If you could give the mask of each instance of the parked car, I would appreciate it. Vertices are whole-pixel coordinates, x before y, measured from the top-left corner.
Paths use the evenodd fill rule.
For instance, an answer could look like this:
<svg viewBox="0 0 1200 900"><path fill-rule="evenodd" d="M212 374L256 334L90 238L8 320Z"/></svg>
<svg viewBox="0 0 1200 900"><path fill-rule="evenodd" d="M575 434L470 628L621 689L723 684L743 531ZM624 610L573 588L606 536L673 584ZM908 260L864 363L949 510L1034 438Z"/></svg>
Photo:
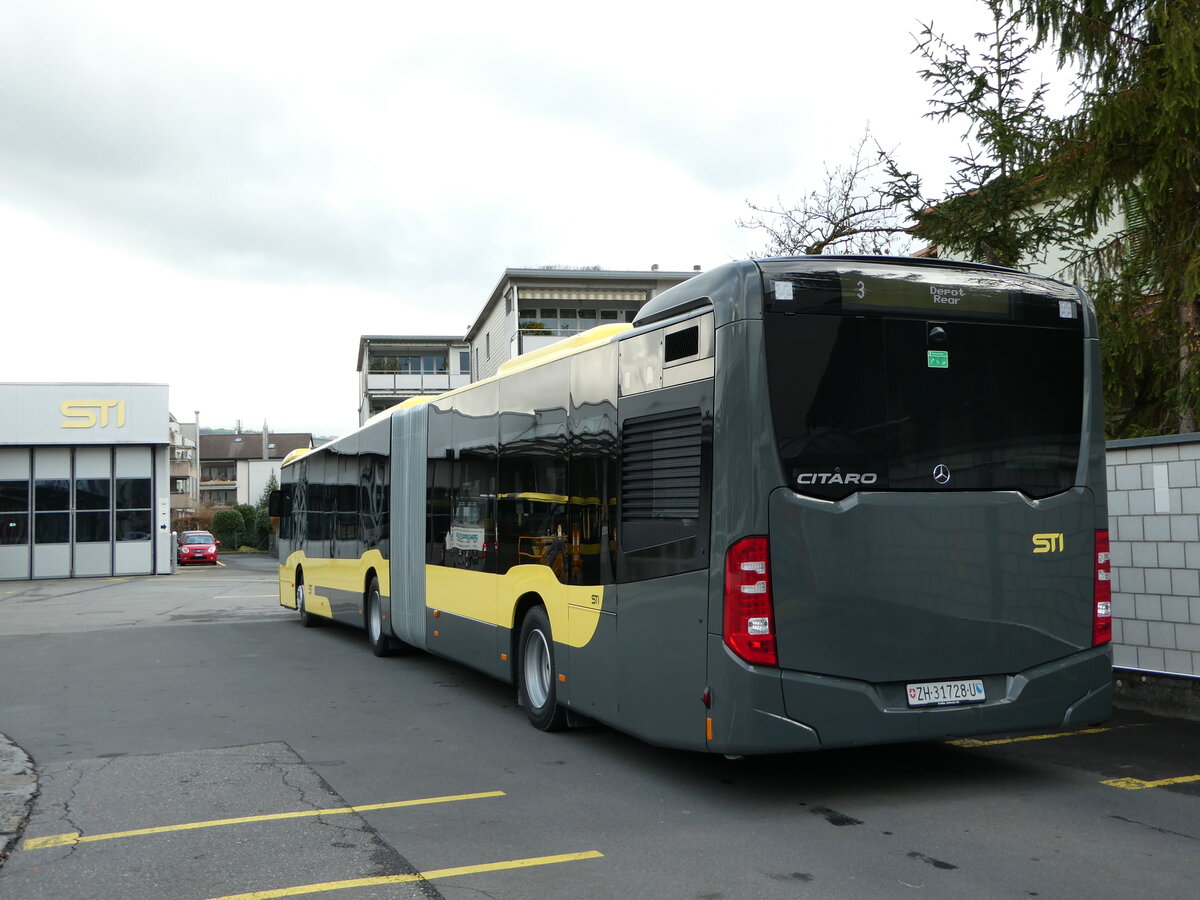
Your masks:
<svg viewBox="0 0 1200 900"><path fill-rule="evenodd" d="M183 564L204 562L216 564L218 560L218 550L220 542L215 540L209 532L203 531L186 531L178 534L177 541L177 548L178 564Z"/></svg>

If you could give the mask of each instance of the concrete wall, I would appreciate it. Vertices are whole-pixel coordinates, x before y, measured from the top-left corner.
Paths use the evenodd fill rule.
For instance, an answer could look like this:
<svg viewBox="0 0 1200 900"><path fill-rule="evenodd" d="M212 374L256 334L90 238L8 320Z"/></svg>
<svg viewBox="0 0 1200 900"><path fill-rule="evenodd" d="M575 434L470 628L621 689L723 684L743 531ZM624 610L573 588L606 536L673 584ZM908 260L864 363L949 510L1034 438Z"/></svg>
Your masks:
<svg viewBox="0 0 1200 900"><path fill-rule="evenodd" d="M1200 678L1200 434L1108 442L1107 448L1108 495L1113 576L1114 664L1120 668Z"/></svg>

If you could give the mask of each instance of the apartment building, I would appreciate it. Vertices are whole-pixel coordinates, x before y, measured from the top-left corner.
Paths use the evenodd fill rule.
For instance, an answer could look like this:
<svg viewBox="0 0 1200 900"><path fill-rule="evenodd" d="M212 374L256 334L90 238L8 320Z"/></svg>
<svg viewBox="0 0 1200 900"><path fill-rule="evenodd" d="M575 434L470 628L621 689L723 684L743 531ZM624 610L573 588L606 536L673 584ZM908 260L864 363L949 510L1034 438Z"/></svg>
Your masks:
<svg viewBox="0 0 1200 900"><path fill-rule="evenodd" d="M510 268L505 270L466 336L471 352L472 381L493 376L503 362L598 325L631 322L638 309L660 292L688 280L701 270L697 265L691 272L639 271L611 271L598 269Z"/></svg>
<svg viewBox="0 0 1200 900"><path fill-rule="evenodd" d="M231 434L202 434L199 439L200 461L200 502L206 506L231 506L257 503L273 474L278 482L281 463L292 450L313 448L312 433L274 433L265 429L261 432L238 432Z"/></svg>
<svg viewBox="0 0 1200 900"><path fill-rule="evenodd" d="M609 271L596 268L506 268L465 337L443 336L364 335L360 339L357 362L359 377L359 423L409 397L443 392L495 374L503 362L594 326L631 321L638 309L657 294L696 275L700 266L689 272L643 271Z"/></svg>
<svg viewBox="0 0 1200 900"><path fill-rule="evenodd" d="M469 346L462 337L439 336L401 336L365 335L360 338L357 365L359 376L359 424L363 423L372 416L412 396L441 393L466 384L471 380Z"/></svg>
<svg viewBox="0 0 1200 900"><path fill-rule="evenodd" d="M170 444L168 450L171 519L173 523L180 519L195 515L199 506L199 471L197 463L197 448L194 423L180 423L174 415L169 415Z"/></svg>

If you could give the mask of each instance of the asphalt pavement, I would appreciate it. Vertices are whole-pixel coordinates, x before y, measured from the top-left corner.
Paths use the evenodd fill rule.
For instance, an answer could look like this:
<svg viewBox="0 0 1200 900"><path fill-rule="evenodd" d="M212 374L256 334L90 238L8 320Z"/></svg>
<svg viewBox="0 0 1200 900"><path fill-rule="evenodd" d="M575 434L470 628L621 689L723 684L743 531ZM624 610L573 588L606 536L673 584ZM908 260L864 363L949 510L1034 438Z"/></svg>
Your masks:
<svg viewBox="0 0 1200 900"><path fill-rule="evenodd" d="M22 838L39 791L39 773L35 763L24 750L5 735L0 733L0 867ZM1113 752L1113 771L1107 775L1133 776L1142 785L1156 785L1163 772L1170 774L1195 772L1193 726L1180 721L1162 720L1163 727L1183 729L1177 739L1164 739L1165 745L1176 749L1182 756L1174 765L1152 766L1144 772L1127 762L1140 759L1138 730L1121 724L1127 716L1117 715L1114 727L1115 738L1131 743L1129 747ZM199 602L184 608L171 607L164 612L149 609L139 612L131 611L127 604L106 604L96 580L89 584L72 584L69 591L49 591L46 599L38 598L39 608L58 602L53 595L83 592L89 596L88 619L80 628L121 627L130 617L143 616L149 621L207 621L208 611ZM45 613L27 621L21 610L13 609L5 624L17 634L34 633L45 624ZM1057 759L1052 753L1068 754L1074 751L1066 744L1056 751L1047 750L1051 743L1038 741L1030 745L996 740L996 744L1011 744L1011 753L1025 752L1023 748L1034 748L1043 757L1069 764L1070 758ZM221 751L203 751L187 757L188 771L200 771L207 765L229 768L219 755ZM299 762L289 756L290 750L272 745L268 762L282 771L297 769ZM258 558L234 563L262 575L273 573L274 559ZM41 774L47 796L53 796L55 771L53 766ZM250 604L240 613L249 619L263 615L262 610ZM146 592L157 592L152 578L132 588ZM302 781L299 775L289 775L282 783L293 788ZM378 848L366 841L358 850L367 855L378 852ZM285 803L262 803L262 808L291 808ZM223 620L238 613L224 607L220 613ZM340 798L332 798L322 806L332 807L341 804ZM37 583L24 583L32 590L42 590ZM315 793L322 785L305 787ZM83 608L74 607L76 614L82 614ZM1190 776L1176 781L1193 781ZM61 617L50 615L53 620L60 621ZM139 777L135 771L129 778Z"/></svg>
<svg viewBox="0 0 1200 900"><path fill-rule="evenodd" d="M0 732L0 868L23 834L38 793L38 771L35 763L24 750L4 734ZM276 559L265 554L254 554L241 565L255 566L269 572L273 571ZM108 583L113 579L78 579L82 582ZM14 612L12 616L18 627L18 632L22 630L19 614ZM144 581L153 582L153 575ZM36 628L36 621L30 624ZM28 585L37 583L23 582Z"/></svg>
<svg viewBox="0 0 1200 900"><path fill-rule="evenodd" d="M2 866L10 850L21 836L29 816L38 786L36 769L27 754L6 736L0 733L0 866Z"/></svg>

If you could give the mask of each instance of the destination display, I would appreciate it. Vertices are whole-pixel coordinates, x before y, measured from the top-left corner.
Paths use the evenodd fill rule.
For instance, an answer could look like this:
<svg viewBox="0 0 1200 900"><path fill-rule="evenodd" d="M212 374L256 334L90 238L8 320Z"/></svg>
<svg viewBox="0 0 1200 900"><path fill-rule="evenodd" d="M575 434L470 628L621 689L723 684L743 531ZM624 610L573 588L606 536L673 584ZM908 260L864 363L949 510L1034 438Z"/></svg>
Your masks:
<svg viewBox="0 0 1200 900"><path fill-rule="evenodd" d="M973 283L965 280L947 281L932 281L907 272L893 276L884 276L854 271L844 271L838 273L841 289L842 308L846 311L900 310L942 316L966 315L1011 318L1013 314L1011 292L1006 285Z"/></svg>

